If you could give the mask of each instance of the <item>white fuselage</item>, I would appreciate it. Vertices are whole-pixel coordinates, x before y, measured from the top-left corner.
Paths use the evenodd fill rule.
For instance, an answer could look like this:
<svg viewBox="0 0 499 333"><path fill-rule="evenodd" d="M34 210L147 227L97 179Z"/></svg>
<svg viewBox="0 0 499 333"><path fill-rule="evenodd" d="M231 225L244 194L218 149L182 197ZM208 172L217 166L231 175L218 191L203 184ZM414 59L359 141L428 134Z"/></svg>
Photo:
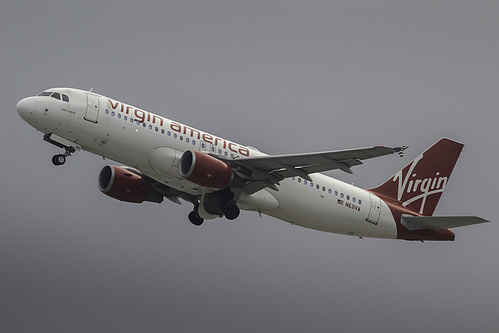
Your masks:
<svg viewBox="0 0 499 333"><path fill-rule="evenodd" d="M202 151L227 158L240 159L265 155L257 150L222 138L91 92L66 88L50 89L69 96L69 102L45 96L28 97L18 104L18 111L23 119L38 130L48 134L55 134L90 152L132 167L151 178L177 190L194 195L198 195L215 190L194 184L180 176L178 165L183 152L187 150ZM242 209L255 210L288 222L305 227L330 232L359 236L385 238L397 238L397 228L392 214L387 205L374 194L322 174L310 174L313 182L297 177L285 179L278 186L279 192L268 188L260 191L265 191L277 200L279 206L269 209L264 204L260 207L252 201L245 203L243 199L238 204Z"/></svg>

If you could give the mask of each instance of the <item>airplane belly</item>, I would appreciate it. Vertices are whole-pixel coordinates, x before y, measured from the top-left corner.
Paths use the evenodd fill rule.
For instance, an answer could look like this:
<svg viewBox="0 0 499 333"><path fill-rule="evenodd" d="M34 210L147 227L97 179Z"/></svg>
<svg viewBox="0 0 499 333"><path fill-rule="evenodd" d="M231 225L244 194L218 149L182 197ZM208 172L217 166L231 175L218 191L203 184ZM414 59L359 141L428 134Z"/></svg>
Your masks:
<svg viewBox="0 0 499 333"><path fill-rule="evenodd" d="M279 202L279 208L271 211L264 211L265 214L281 219L295 225L317 230L341 234L365 237L386 238L397 238L395 222L386 204L382 203L380 216L377 225L367 220L370 209L369 195L364 190L351 186L342 190L345 194L343 198L330 194L311 188L307 188L292 182L283 182L279 192L273 193ZM354 194L356 199L356 205L351 202ZM346 193L349 193L350 202L346 198ZM360 198L362 204L358 204Z"/></svg>

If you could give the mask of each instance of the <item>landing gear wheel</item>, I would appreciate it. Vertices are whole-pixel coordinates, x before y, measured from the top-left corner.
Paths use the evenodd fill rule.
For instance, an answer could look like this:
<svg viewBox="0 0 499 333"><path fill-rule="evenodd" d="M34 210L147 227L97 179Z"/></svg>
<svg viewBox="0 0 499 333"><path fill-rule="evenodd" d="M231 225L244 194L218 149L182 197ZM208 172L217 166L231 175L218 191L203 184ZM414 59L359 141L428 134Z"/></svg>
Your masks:
<svg viewBox="0 0 499 333"><path fill-rule="evenodd" d="M62 165L66 162L66 157L64 155L60 154L52 157L52 163L57 166Z"/></svg>
<svg viewBox="0 0 499 333"><path fill-rule="evenodd" d="M225 216L228 220L232 220L236 219L239 215L240 213L240 209L234 204L230 204L225 207L223 212Z"/></svg>
<svg viewBox="0 0 499 333"><path fill-rule="evenodd" d="M204 221L204 219L199 217L197 213L194 211L193 211L189 213L188 217L190 222L195 225L198 226L200 226Z"/></svg>

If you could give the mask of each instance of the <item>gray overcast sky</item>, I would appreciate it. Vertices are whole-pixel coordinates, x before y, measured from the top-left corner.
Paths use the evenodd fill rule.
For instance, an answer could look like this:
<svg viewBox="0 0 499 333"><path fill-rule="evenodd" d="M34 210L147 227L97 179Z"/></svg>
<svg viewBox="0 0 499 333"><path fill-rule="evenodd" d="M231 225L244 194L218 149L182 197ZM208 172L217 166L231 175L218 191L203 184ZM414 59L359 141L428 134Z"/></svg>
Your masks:
<svg viewBox="0 0 499 333"><path fill-rule="evenodd" d="M499 226L496 221L499 152L497 146L499 67L499 1L436 1L93 1L8 1L0 6L0 99L3 105L0 138L1 159L0 286L0 328L5 332L131 332L198 331L207 332L304 331L377 332L497 332ZM355 168L353 176L331 171L332 175L364 188L379 184L444 135L466 144L436 215L481 215L494 223L458 229L455 243L426 243L354 238L305 229L247 211L236 221L214 220L197 229L187 221L190 204L125 204L102 195L95 181L105 161L84 151L73 156L64 167L53 167L49 158L60 150L42 141L42 136L19 118L14 108L19 99L57 85L88 89L230 139L274 154L386 145L410 145L405 158L383 157Z"/></svg>

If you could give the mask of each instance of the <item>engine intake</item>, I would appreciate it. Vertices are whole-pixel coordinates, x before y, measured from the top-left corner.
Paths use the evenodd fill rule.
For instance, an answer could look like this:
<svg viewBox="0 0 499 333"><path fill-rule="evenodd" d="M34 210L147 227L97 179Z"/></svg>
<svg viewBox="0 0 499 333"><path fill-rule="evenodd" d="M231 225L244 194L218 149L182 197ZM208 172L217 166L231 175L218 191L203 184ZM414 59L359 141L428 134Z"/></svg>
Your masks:
<svg viewBox="0 0 499 333"><path fill-rule="evenodd" d="M199 185L211 188L222 189L229 185L233 177L232 167L227 163L209 155L198 151L189 150L184 152L180 160L179 169L181 176L190 181Z"/></svg>
<svg viewBox="0 0 499 333"><path fill-rule="evenodd" d="M148 180L145 178L135 173L121 167L106 165L101 171L98 178L98 187L101 192L115 199L122 201L136 203L140 203L147 201L159 203L163 201L163 196L152 188Z"/></svg>

